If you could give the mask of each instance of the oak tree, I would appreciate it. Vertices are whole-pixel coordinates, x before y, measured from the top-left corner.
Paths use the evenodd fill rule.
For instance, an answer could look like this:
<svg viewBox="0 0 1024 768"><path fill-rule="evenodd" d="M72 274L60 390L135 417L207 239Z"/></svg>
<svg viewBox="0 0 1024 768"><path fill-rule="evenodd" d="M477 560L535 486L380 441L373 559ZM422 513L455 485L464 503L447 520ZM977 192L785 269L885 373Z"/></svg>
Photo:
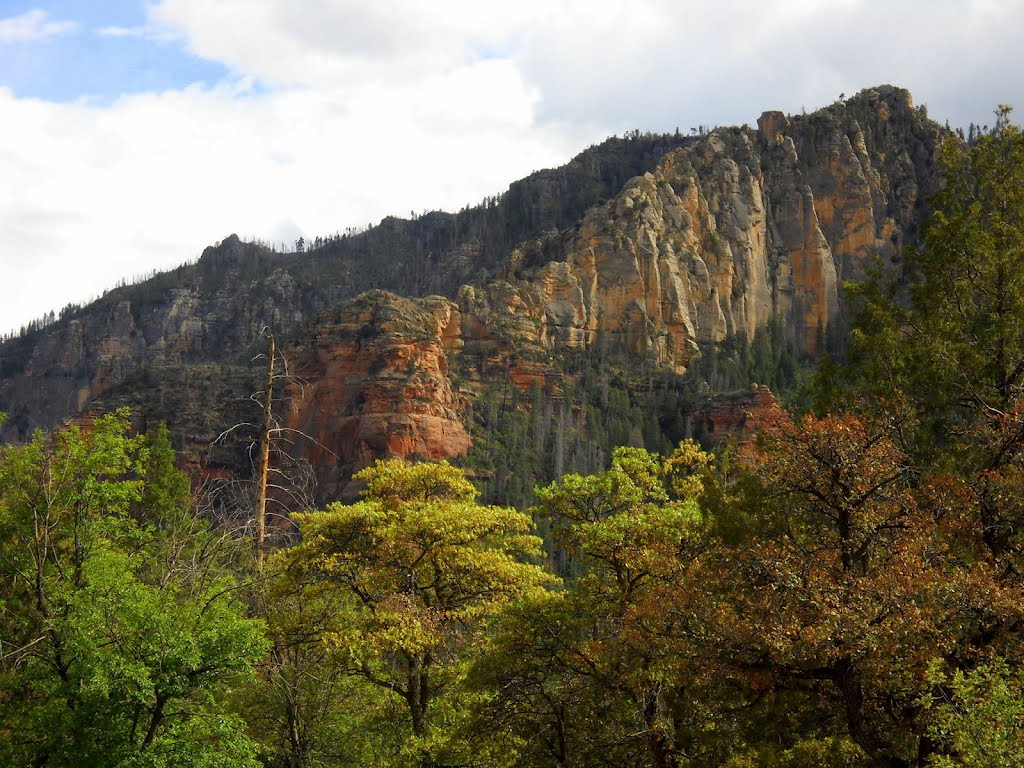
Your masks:
<svg viewBox="0 0 1024 768"><path fill-rule="evenodd" d="M245 618L226 564L228 543L191 514L188 484L175 468L166 430L151 436L129 436L126 411L97 419L87 430L71 426L48 438L38 433L28 445L0 447L0 632L0 721L0 762L12 765L63 766L96 765L129 766L255 766L255 749L237 720L222 712L218 702L238 676L247 673L265 649L261 624Z"/></svg>
<svg viewBox="0 0 1024 768"><path fill-rule="evenodd" d="M355 476L366 485L362 500L352 505L331 504L324 511L294 515L303 535L303 543L289 553L291 577L314 589L333 589L347 600L348 609L324 635L325 642L345 655L348 673L374 687L405 714L396 723L402 759L425 766L437 765L460 748L449 739L462 702L457 690L464 675L465 655L503 605L554 585L557 579L530 560L541 556L541 540L534 535L531 518L514 510L477 504L477 492L461 471L445 462L413 464L400 460L378 462Z"/></svg>
<svg viewBox="0 0 1024 768"><path fill-rule="evenodd" d="M957 666L984 655L1007 650L1008 634L1022 619L1020 587L1005 580L984 546L977 510L978 492L954 476L934 472L918 473L899 443L900 420L884 416L868 422L851 416L818 418L806 416L796 421L781 420L768 428L748 457L769 499L773 523L768 531L719 554L708 576L716 579L719 598L717 637L721 659L752 686L768 690L812 690L832 703L823 710L841 714L850 736L878 766L918 765L938 750L921 716L920 697L928 688L929 667L938 656Z"/></svg>
<svg viewBox="0 0 1024 768"><path fill-rule="evenodd" d="M691 443L683 443L668 459L639 448L617 448L608 471L594 476L567 475L559 482L537 490L536 516L549 521L556 541L574 562L580 574L564 593L544 595L508 611L490 648L475 670L478 684L496 691L482 718L495 730L506 732L523 765L675 765L683 756L678 733L690 716L684 681L693 680L694 648L689 581L707 544L707 522L694 500L700 489L699 474L712 458Z"/></svg>

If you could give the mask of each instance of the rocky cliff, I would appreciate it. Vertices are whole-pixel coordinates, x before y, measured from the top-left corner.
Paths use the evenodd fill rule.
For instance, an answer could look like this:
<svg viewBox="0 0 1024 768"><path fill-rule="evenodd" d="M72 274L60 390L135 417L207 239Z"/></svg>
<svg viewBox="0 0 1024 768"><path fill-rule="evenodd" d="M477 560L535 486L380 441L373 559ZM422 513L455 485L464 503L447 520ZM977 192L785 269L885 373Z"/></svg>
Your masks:
<svg viewBox="0 0 1024 768"><path fill-rule="evenodd" d="M439 296L412 301L379 291L368 293L320 317L303 337L286 352L289 373L283 423L300 450L318 470L320 493L329 498L343 494L351 473L372 463L375 458L393 456L441 459L466 454L471 441L462 421L464 404L449 380L448 353L457 353L462 347L461 317L457 305Z"/></svg>
<svg viewBox="0 0 1024 768"><path fill-rule="evenodd" d="M904 242L914 240L924 199L939 184L933 162L941 131L914 108L908 92L883 86L811 115L789 118L775 111L762 114L757 129L719 129L694 146L672 150L650 171L629 181L613 200L590 209L573 231L515 249L507 265L507 281L497 290L494 283L468 294L475 305L490 301L492 315L506 307L517 320L520 342L551 350L601 344L647 357L682 372L700 348L741 334L749 339L773 318L782 320L794 348L813 359L824 350L826 331L845 317L841 282L862 279L871 265L893 266Z"/></svg>
<svg viewBox="0 0 1024 768"><path fill-rule="evenodd" d="M242 400L260 328L267 326L294 342L287 352L293 372L306 382L287 423L313 438L309 451L328 488L339 492L351 470L384 453L438 457L463 454L470 443L461 415L486 376L503 376L519 387L558 391L562 356L584 350L621 354L681 374L703 350L730 339L751 338L771 321L779 324L791 349L811 360L825 349L827 332L841 327L846 314L842 281L862 279L870 264L895 265L902 245L915 239L927 196L939 183L933 160L943 131L914 107L908 92L884 85L805 116L765 112L754 127L724 128L691 140L636 138L586 153L565 168L518 182L505 197L455 216L434 213L409 223L391 218L366 234L330 240L311 253L279 254L232 237L205 252L198 263L116 291L32 335L0 345L0 409L12 414L4 436L23 439L32 427L48 427L95 403L130 403L153 418L190 422L182 413L222 413L227 392L220 384L196 386L186 404L171 385L141 388L139 371L172 383L206 377L234 383ZM360 286L447 293L414 301L378 292L329 310ZM455 356L470 380L461 389L452 385L449 366Z"/></svg>
<svg viewBox="0 0 1024 768"><path fill-rule="evenodd" d="M484 284L504 262L513 246L554 229L570 226L592 205L617 193L625 180L652 167L665 152L694 140L688 137L648 134L609 139L584 151L562 168L539 171L511 185L506 193L454 214L434 212L409 220L387 217L377 227L316 238L305 252L281 252L231 236L204 251L198 261L155 276L139 284L116 288L86 307L66 307L55 324L0 344L0 409L9 415L0 439L26 439L35 428L48 429L69 418L98 397L110 395L140 366L245 365L258 350L257 337L264 326L274 329L279 338L290 338L320 313L366 290L383 289L410 296L441 294L454 296L462 283Z"/></svg>
<svg viewBox="0 0 1024 768"><path fill-rule="evenodd" d="M694 437L704 444L716 447L729 440L751 441L759 430L774 424L781 416L780 406L777 399L767 386L755 384L748 390L714 396L700 409L689 415L689 430Z"/></svg>

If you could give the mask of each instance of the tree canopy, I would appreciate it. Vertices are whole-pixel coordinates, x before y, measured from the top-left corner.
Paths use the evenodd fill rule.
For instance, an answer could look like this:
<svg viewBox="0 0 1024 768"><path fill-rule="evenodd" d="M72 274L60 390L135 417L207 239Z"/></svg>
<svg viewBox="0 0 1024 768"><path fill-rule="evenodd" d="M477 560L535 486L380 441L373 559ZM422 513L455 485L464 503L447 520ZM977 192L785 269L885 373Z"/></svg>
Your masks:
<svg viewBox="0 0 1024 768"><path fill-rule="evenodd" d="M851 361L821 366L811 412L778 409L759 415L760 433L706 452L689 440L671 449L659 421L685 432L677 396L646 375L649 398L634 401L614 387L603 357L590 357L563 391L482 401L487 424L516 427L485 444L492 466L383 460L357 473L361 499L292 515L301 538L257 565L240 535L207 524L162 430L134 435L123 411L0 450L0 762L4 765L233 768L391 767L656 768L936 768L1017 765L1024 753L1024 371L1024 136L1002 108L992 132L942 146L943 188L902 273L863 287ZM749 370L790 372L770 327L750 351ZM478 485L501 491L527 511L481 504Z"/></svg>
<svg viewBox="0 0 1024 768"><path fill-rule="evenodd" d="M400 704L405 714L397 720L400 753L414 764L433 765L459 746L446 743L436 721L458 717L458 688L463 675L466 650L502 606L555 584L556 579L534 562L543 553L529 517L512 509L478 505L476 489L458 469L444 462L415 464L394 460L379 463L355 475L366 485L361 502L352 505L332 504L325 511L295 516L305 540L287 555L290 576L311 587L338 590L347 606L323 637L325 641L345 655L347 670Z"/></svg>
<svg viewBox="0 0 1024 768"><path fill-rule="evenodd" d="M246 737L241 721L221 712L218 702L238 676L247 672L265 650L261 622L246 618L225 565L227 544L190 513L188 482L175 470L166 432L130 438L124 412L100 418L86 430L70 427L48 438L40 434L28 445L0 447L0 574L4 596L0 608L3 643L0 653L1 762L12 765L63 766L105 765L120 766L255 766L255 745Z"/></svg>

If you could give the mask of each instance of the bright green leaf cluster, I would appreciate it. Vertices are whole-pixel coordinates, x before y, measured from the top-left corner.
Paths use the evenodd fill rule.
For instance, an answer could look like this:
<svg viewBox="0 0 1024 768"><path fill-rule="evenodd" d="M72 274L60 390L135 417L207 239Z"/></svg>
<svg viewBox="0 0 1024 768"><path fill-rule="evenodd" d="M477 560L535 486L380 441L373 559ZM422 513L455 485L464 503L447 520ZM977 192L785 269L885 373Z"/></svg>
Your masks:
<svg viewBox="0 0 1024 768"><path fill-rule="evenodd" d="M219 714L217 701L237 675L247 673L265 649L261 623L245 618L243 606L233 597L235 584L225 567L224 543L189 513L187 481L173 468L173 455L164 433L130 437L127 412L100 418L87 429L67 428L48 439L39 433L29 445L0 447L0 581L5 598L0 608L0 677L1 763L10 764L145 766L157 765L254 766L254 744L246 738L239 723Z"/></svg>
<svg viewBox="0 0 1024 768"><path fill-rule="evenodd" d="M456 693L465 672L464 653L503 606L554 586L558 580L533 562L542 555L541 540L534 535L531 518L511 509L478 505L474 488L459 470L445 462L416 464L395 460L378 463L355 476L366 484L362 500L353 505L333 504L323 511L293 516L303 532L303 543L286 555L290 577L306 589L335 591L346 607L323 635L336 652L347 659L348 671L400 703L406 712L406 735L398 740L403 753L425 756L447 753L457 748L446 741L446 731L435 727L439 719L459 718L452 706L462 699L464 709L470 698Z"/></svg>

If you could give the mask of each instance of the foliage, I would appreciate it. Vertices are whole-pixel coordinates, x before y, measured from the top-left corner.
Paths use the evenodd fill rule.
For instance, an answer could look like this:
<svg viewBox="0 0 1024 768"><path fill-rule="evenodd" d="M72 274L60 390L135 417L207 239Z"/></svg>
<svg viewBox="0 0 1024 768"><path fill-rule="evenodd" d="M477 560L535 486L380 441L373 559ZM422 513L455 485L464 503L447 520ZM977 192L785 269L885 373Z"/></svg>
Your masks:
<svg viewBox="0 0 1024 768"><path fill-rule="evenodd" d="M447 464L411 464L399 460L381 462L355 475L366 485L362 501L352 505L331 504L325 511L295 516L305 541L288 554L290 577L313 590L334 590L345 610L323 633L323 638L343 659L348 674L359 677L384 696L380 707L400 706L404 713L394 718L399 760L429 765L460 746L446 742L447 733L436 725L458 721L461 703L458 690L464 671L466 653L501 606L555 584L553 577L526 560L541 555L540 540L532 535L532 521L515 510L478 505L475 490L460 470Z"/></svg>
<svg viewBox="0 0 1024 768"><path fill-rule="evenodd" d="M780 320L775 318L765 326L757 329L752 340L743 332L728 338L716 345L708 345L708 349L701 354L690 374L707 382L713 391L725 392L749 388L754 383L767 385L777 394L784 394L796 389L800 373L808 368L808 361L800 359Z"/></svg>
<svg viewBox="0 0 1024 768"><path fill-rule="evenodd" d="M706 393L696 378L682 376L592 349L567 357L563 362L563 379L558 391L547 391L536 385L527 393L521 393L510 380L498 376L499 383L486 387L477 400L470 425L474 439L468 463L474 469L485 500L525 508L535 503L534 488L556 481L568 473L598 473L605 469L615 447L629 445L667 454L687 433L687 414L694 412L705 399Z"/></svg>
<svg viewBox="0 0 1024 768"><path fill-rule="evenodd" d="M911 292L911 318L917 325L913 337L921 385L932 378L930 393L936 404L943 404L943 396L936 390L940 385L949 401L976 411L995 410L1005 413L1024 391L1024 274L1019 267L1024 253L1024 133L1009 121L1009 108L999 109L995 131L969 147L951 139L944 144L940 158L946 183L934 200L935 210L912 262L914 282Z"/></svg>
<svg viewBox="0 0 1024 768"><path fill-rule="evenodd" d="M686 442L667 459L638 448L616 448L609 471L595 476L566 475L561 482L538 490L535 514L550 520L558 542L578 564L581 573L567 593L540 595L508 612L488 653L474 669L477 684L495 693L481 717L490 729L511 734L511 744L530 765L594 765L598 764L671 765L680 757L675 709L687 698L678 681L687 675L693 652L687 642L686 611L690 601L682 584L705 545L706 524L693 498L701 486L696 476L711 458Z"/></svg>
<svg viewBox="0 0 1024 768"><path fill-rule="evenodd" d="M937 655L963 665L980 652L988 652L1004 630L1020 621L1021 584L1004 578L985 552L976 491L959 479L943 474L917 474L897 438L906 424L892 416L866 421L850 416L819 418L807 415L797 422L782 421L768 429L757 447L748 451L749 461L761 481L774 521L771 529L717 555L719 584L722 650L736 674L747 677L748 683L820 691L844 717L850 738L875 760L898 766L926 758L934 748L921 715L919 699L928 688L929 663Z"/></svg>
<svg viewBox="0 0 1024 768"><path fill-rule="evenodd" d="M933 211L924 228L921 244L909 252L903 285L887 285L880 279L854 290L863 297L861 316L853 334L854 365L862 371L861 382L872 392L903 393L933 419L1006 413L1024 391L1024 276L1019 267L1024 250L1024 133L1009 121L1010 108L1000 107L995 130L970 146L951 137L942 146L939 158L945 184L932 201Z"/></svg>
<svg viewBox="0 0 1024 768"><path fill-rule="evenodd" d="M857 746L847 739L838 737L830 738L812 738L802 739L792 746L783 746L764 744L748 752L733 755L723 764L723 768L804 768L812 765L821 768L859 768L867 765L864 754Z"/></svg>
<svg viewBox="0 0 1024 768"><path fill-rule="evenodd" d="M853 337L854 360L846 372L870 403L878 399L912 410L914 429L905 429L902 440L917 462L939 466L963 478L979 494L977 507L985 542L992 556L1006 560L1020 558L1022 515L1015 500L1024 461L1024 425L1020 413L1024 382L1024 273L1020 268L1024 245L1024 133L1009 121L1010 108L1000 107L995 128L968 145L951 137L941 148L940 161L945 177L919 247L910 252L903 284L872 283L861 289L862 313ZM840 396L831 399L831 407L857 401L836 385L839 376L821 378Z"/></svg>
<svg viewBox="0 0 1024 768"><path fill-rule="evenodd" d="M376 701L349 674L348 660L343 650L324 642L324 636L344 620L350 607L344 596L329 585L302 585L281 570L287 565L288 553L280 553L269 560L264 571L265 582L255 586L251 600L256 611L266 619L272 648L257 666L257 675L236 692L231 705L245 716L251 735L261 743L261 758L265 765L283 768L309 768L339 765L370 765L384 750L386 740L379 733L382 725Z"/></svg>
<svg viewBox="0 0 1024 768"><path fill-rule="evenodd" d="M153 766L170 764L192 766L254 766L254 750L235 719L221 712L217 702L238 675L246 673L265 648L260 624L244 618L225 564L225 543L188 513L189 487L175 468L165 432L129 438L126 412L98 419L87 431L72 427L46 438L39 433L29 445L0 447L0 578L4 584L0 620L5 641L0 658L0 707L5 734L0 751L4 764Z"/></svg>
<svg viewBox="0 0 1024 768"><path fill-rule="evenodd" d="M931 764L939 768L991 768L1024 764L1024 686L1019 672L1011 669L1004 659L967 671L956 669L951 676L943 672L940 663L933 664L930 677L935 692L923 698L923 706L929 710L931 718L930 734L950 748L952 754L937 756Z"/></svg>

